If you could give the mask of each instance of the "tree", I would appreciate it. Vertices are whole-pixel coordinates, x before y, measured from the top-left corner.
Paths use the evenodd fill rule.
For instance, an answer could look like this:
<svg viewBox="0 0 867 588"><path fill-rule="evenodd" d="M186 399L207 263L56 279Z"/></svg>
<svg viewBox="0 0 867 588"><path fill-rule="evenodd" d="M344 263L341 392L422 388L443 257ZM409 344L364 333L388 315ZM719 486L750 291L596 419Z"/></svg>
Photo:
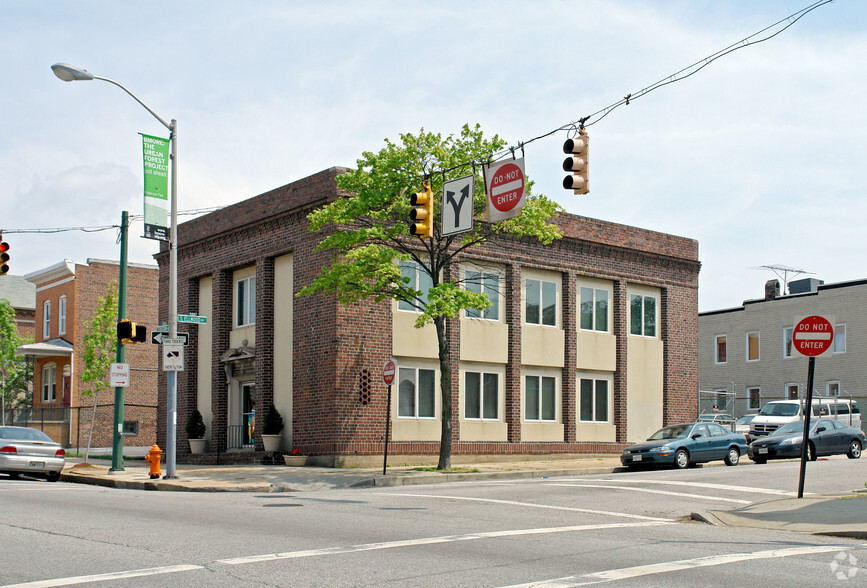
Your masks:
<svg viewBox="0 0 867 588"><path fill-rule="evenodd" d="M33 342L32 338L21 337L18 333L18 326L16 320L16 312L7 299L0 299L0 385L2 385L2 409L4 414L7 405L15 404L15 401L26 397L26 362L16 355L19 346Z"/></svg>
<svg viewBox="0 0 867 588"><path fill-rule="evenodd" d="M94 316L88 324L83 340L83 364L82 381L90 385L90 390L82 390L82 396L90 396L93 400L92 418L85 456L85 464L88 459L95 419L97 400L99 392L110 389L110 367L116 358L118 303L117 283L113 280L108 286L105 295L99 298Z"/></svg>
<svg viewBox="0 0 867 588"><path fill-rule="evenodd" d="M447 319L457 318L463 309L484 309L491 305L486 294L461 287L461 280L448 279L448 267L463 253L484 243L495 234L533 237L546 244L562 236L560 229L548 221L562 209L544 195L531 195L532 182L527 182L527 201L519 216L496 223L480 222L486 206L484 182L474 162L486 161L506 144L500 137L485 138L479 126L465 125L460 134L446 137L421 130L418 135L403 134L399 144L388 141L378 153L364 152L355 169L336 178L338 186L349 194L318 208L308 216L311 232L333 228L318 245L318 250L333 250L335 257L300 294L336 294L340 303L347 304L371 298L377 302L390 298L408 303L420 311L415 328L434 323L437 335L440 378L442 428L438 469L449 469L451 465L452 399L450 360L451 351L447 334ZM423 180L430 182L437 217L443 182L469 175L474 175L474 228L469 232L444 236L435 222L432 239L423 239L410 234L408 224L411 207L408 193L421 189ZM399 262L412 260L431 286L424 292L412 278L402 275ZM443 172L432 173L434 166Z"/></svg>

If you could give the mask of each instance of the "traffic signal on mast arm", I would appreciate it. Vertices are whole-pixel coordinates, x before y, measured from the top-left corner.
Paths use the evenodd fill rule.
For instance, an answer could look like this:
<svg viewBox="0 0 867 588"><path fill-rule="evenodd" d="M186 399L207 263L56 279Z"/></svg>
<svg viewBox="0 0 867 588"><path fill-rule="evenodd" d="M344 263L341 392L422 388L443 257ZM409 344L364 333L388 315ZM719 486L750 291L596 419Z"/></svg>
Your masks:
<svg viewBox="0 0 867 588"><path fill-rule="evenodd" d="M571 155L563 161L563 170L573 173L564 178L563 183L563 187L567 189L572 189L574 194L584 194L589 193L589 136L582 130L577 137L565 141L563 148L563 152Z"/></svg>
<svg viewBox="0 0 867 588"><path fill-rule="evenodd" d="M0 275L6 275L10 269L8 263L10 259L9 251L10 247L8 243L4 241L2 237L2 233L0 233Z"/></svg>
<svg viewBox="0 0 867 588"><path fill-rule="evenodd" d="M430 184L426 182L422 191L415 193L411 196L411 204L413 208L410 213L410 218L412 222L410 225L410 234L425 238L429 238L433 237L433 197Z"/></svg>
<svg viewBox="0 0 867 588"><path fill-rule="evenodd" d="M122 345L123 344L145 342L147 338L147 330L146 326L137 324L125 319L117 322L117 337Z"/></svg>

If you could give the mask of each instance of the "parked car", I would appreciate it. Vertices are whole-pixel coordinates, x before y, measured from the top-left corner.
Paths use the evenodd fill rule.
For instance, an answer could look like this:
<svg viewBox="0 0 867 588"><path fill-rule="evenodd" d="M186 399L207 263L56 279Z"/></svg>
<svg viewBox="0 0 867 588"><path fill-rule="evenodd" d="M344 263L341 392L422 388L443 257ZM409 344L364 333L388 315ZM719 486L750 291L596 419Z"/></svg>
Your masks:
<svg viewBox="0 0 867 588"><path fill-rule="evenodd" d="M685 468L691 465L716 460L724 460L727 466L733 466L738 464L740 456L746 455L748 449L743 435L733 433L722 426L711 422L692 423L672 425L664 427L656 432L645 442L633 445L624 449L621 455L621 463L627 467L633 467L649 465L672 465L677 468Z"/></svg>
<svg viewBox="0 0 867 588"><path fill-rule="evenodd" d="M39 430L25 427L5 426L0 426L0 473L6 474L13 477L23 474L44 478L51 482L55 482L60 479L60 474L65 464L65 451L60 444L54 441L46 434Z"/></svg>
<svg viewBox="0 0 867 588"><path fill-rule="evenodd" d="M851 459L860 459L862 450L867 443L867 438L861 429L846 425L836 420L823 418L812 422L808 437L807 455L809 460L816 460L819 456L845 454ZM766 436L752 442L749 447L749 456L756 464L762 464L771 459L799 458L801 456L804 424L802 420L780 426L773 435Z"/></svg>
<svg viewBox="0 0 867 588"><path fill-rule="evenodd" d="M698 419L699 422L714 422L730 429L731 425L736 421L730 414L724 413L706 413L700 415Z"/></svg>
<svg viewBox="0 0 867 588"><path fill-rule="evenodd" d="M748 414L750 415L745 415L739 418L735 421L735 432L746 435L749 432L750 424L757 415L755 414Z"/></svg>
<svg viewBox="0 0 867 588"><path fill-rule="evenodd" d="M777 429L783 425L804 420L803 402L799 400L781 400L768 402L759 412L755 419L751 422L748 434L748 441L752 442L766 435L774 434ZM844 399L823 397L812 399L812 417L831 416L842 423L856 428L861 426L861 414L857 403Z"/></svg>

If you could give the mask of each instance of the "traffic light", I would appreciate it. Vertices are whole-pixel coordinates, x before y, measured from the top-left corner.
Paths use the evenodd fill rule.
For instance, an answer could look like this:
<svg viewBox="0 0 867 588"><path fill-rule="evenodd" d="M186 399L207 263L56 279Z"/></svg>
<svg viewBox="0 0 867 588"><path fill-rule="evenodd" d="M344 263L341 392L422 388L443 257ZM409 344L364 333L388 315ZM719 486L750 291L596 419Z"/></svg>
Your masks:
<svg viewBox="0 0 867 588"><path fill-rule="evenodd" d="M0 275L6 275L10 269L8 263L10 259L9 251L10 247L9 244L2 239L2 233L0 233Z"/></svg>
<svg viewBox="0 0 867 588"><path fill-rule="evenodd" d="M133 344L147 341L147 330L146 326L137 324L125 319L117 322L117 338L119 339L121 344Z"/></svg>
<svg viewBox="0 0 867 588"><path fill-rule="evenodd" d="M572 155L566 158L563 163L563 170L573 173L564 178L563 183L563 187L567 189L572 189L574 194L584 194L589 193L589 137L585 132L581 132L578 136L573 139L567 139L563 146L563 152Z"/></svg>
<svg viewBox="0 0 867 588"><path fill-rule="evenodd" d="M413 207L410 213L410 218L413 222L410 225L410 233L423 238L428 237L433 237L433 196L430 188L430 184L426 182L424 185L424 190L414 194L411 197L411 204Z"/></svg>

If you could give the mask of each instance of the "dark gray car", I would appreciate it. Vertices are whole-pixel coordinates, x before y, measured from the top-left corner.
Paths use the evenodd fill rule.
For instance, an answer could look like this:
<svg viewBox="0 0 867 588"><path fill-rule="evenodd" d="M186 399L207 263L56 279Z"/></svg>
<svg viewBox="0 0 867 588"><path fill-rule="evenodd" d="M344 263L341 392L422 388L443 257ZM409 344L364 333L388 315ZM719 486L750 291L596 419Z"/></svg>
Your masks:
<svg viewBox="0 0 867 588"><path fill-rule="evenodd" d="M807 455L809 460L815 460L820 456L845 454L851 459L858 459L861 455L862 450L867 443L867 438L861 429L852 427L833 419L819 419L812 421L808 437ZM796 421L785 425L776 430L773 435L762 437L749 445L749 456L756 464L762 464L771 459L781 459L800 458L802 449L804 421Z"/></svg>

